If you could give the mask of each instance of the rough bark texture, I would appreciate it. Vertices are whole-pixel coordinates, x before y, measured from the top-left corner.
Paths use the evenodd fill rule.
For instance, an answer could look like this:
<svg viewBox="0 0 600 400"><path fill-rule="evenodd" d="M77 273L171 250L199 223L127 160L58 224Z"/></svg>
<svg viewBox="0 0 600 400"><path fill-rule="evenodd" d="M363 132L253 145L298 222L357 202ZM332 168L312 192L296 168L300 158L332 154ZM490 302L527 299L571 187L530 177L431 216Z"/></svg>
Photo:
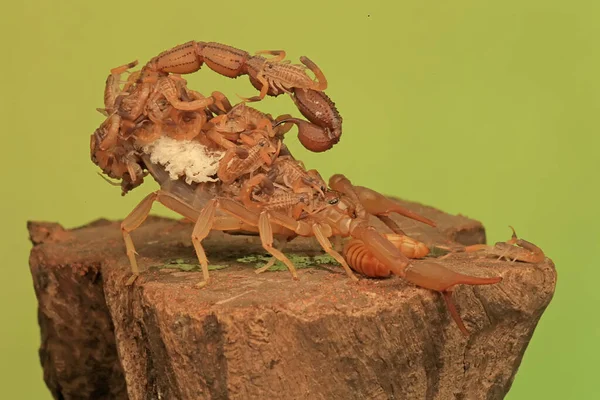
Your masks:
<svg viewBox="0 0 600 400"><path fill-rule="evenodd" d="M556 279L554 264L548 259L542 264L509 263L472 254L459 254L439 262L452 269L481 276L503 276L501 284L478 287L459 287L453 296L472 336L465 338L451 319L440 294L412 286L397 278L380 280L364 279L353 285L339 266L315 266L299 269L300 281L293 281L287 271L254 274L254 265L237 261L242 256L264 254L257 238L213 233L204 242L211 264L227 267L211 272L211 286L200 290L192 287L200 278L200 272L184 272L173 268L173 259L194 264L195 255L190 238L192 224L152 216L133 235L141 266L149 267L131 288L124 285L130 274L118 223L102 220L82 228L66 231L57 224L29 223L29 230L34 247L31 254L31 270L38 299L42 343L40 354L47 384L55 398L200 399L501 399L507 393L538 321L553 296ZM400 217L394 218L408 234L429 244L484 243L485 233L481 223L413 203L400 202L440 224L437 230ZM285 249L286 253L317 255L322 253L312 239L296 239Z"/></svg>

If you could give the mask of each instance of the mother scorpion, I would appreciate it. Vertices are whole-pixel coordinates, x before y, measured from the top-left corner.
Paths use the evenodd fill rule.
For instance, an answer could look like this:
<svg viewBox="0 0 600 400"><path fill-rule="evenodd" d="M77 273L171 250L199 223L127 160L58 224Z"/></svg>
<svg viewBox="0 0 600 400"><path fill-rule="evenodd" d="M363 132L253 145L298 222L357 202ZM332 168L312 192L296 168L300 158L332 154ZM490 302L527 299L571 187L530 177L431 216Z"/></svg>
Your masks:
<svg viewBox="0 0 600 400"><path fill-rule="evenodd" d="M315 73L319 80L302 79L299 67L281 61L286 53L282 51L268 51L276 57L270 61L224 45L200 42L190 42L160 54L142 68L135 85L128 81L131 88L123 96L134 96L136 85L144 85L175 74L196 72L204 63L217 72L230 77L248 74L253 85L261 90L260 95L244 101L256 101L268 94L275 96L285 92L289 93L310 123L292 118L273 120L235 138L249 137L235 144L222 138L212 144L227 143L226 163L220 162L218 177L227 175L227 181L208 177L205 181L186 182L185 175L173 180L163 164L153 162L151 155L137 151L135 131L128 135L118 132L119 139L113 145L117 151L125 145L128 155L127 168L123 168L112 177L127 179L126 169L141 177L141 170L147 171L159 185L160 189L146 196L122 222L121 228L133 275L127 284L132 284L139 273L134 245L130 233L142 224L149 214L154 202L158 202L194 223L191 239L202 270L203 280L196 286L203 287L209 283L208 261L202 243L212 230L259 235L262 245L273 257L272 262L279 259L287 266L294 279L298 279L294 265L274 242L275 237L284 243L298 236L315 237L322 248L340 264L352 281L358 281L352 269L369 276L396 275L417 286L442 293L451 315L463 333L468 334L452 300L452 291L458 284L485 285L501 282L501 277L484 278L457 273L438 263L427 261L412 263L409 258L423 257L429 251L424 245L406 236L388 215L395 212L435 227L434 222L411 212L384 196L368 188L353 185L344 175L335 174L326 185L316 171L306 171L301 162L295 160L282 144L282 132L277 132L279 125L288 122L296 123L307 148L322 152L336 143L341 133L341 118L332 103L322 91L326 86L325 77L312 61L302 57L302 62ZM395 233L382 234L367 221L370 215L378 217ZM332 245L331 238L351 238L341 255ZM95 146L99 133L92 135L92 160L107 150L103 147ZM183 103L202 100L198 95L176 100ZM329 113L317 111L324 106ZM118 109L120 101L110 106ZM206 107L212 106L213 102L205 101Z"/></svg>

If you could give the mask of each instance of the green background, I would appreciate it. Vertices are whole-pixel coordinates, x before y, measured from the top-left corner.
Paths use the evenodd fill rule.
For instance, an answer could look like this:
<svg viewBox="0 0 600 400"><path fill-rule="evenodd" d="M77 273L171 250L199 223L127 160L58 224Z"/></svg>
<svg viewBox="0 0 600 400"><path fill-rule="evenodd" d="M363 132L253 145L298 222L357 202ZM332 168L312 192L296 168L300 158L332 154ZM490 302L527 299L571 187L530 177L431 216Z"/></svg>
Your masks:
<svg viewBox="0 0 600 400"><path fill-rule="evenodd" d="M536 330L508 398L589 399L600 394L597 383L600 334L597 249L599 241L598 120L600 101L599 1L557 1L407 0L380 2L322 1L286 2L282 1L204 2L199 0L170 2L116 2L22 1L3 6L2 27L1 143L2 203L0 306L0 377L2 398L49 399L38 360L39 333L36 317L36 303L28 267L27 220L56 221L71 228L101 217L121 219L155 186L150 182L125 197L99 177L89 158L89 136L103 119L94 108L102 106L103 86L109 69L137 58L142 63L163 50L190 40L217 41L248 50L285 49L292 60L306 54L322 68L329 80L328 92L345 118L341 142L326 154L308 153L291 134L287 142L296 155L325 176L344 172L354 183L481 220L487 228L489 242L508 239L513 224L519 235L541 246L556 263L559 277L555 296ZM247 96L256 93L246 78L231 80L204 69L188 78L191 87L207 94L218 88L233 99L236 93ZM274 114L297 113L289 97L262 101L260 108ZM156 214L171 215L158 205Z"/></svg>

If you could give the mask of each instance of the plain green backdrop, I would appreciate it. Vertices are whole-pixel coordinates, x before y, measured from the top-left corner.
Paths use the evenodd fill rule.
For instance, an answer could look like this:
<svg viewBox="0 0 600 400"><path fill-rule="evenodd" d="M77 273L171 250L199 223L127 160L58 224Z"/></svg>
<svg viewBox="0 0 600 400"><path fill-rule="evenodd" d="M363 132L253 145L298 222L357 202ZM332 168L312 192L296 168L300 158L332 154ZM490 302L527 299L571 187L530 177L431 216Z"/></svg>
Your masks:
<svg viewBox="0 0 600 400"><path fill-rule="evenodd" d="M324 154L308 153L291 134L287 141L295 154L326 177L340 171L356 183L477 219L486 225L489 243L509 238L511 223L521 236L541 246L556 263L559 277L555 296L537 328L508 397L509 399L599 399L598 368L600 331L598 282L599 162L598 116L600 112L600 1L485 1L481 0L309 1L185 1L165 2L21 1L3 5L1 61L1 143L2 203L0 307L0 385L4 399L49 399L38 360L39 335L35 299L28 267L29 244L26 220L56 221L70 228L101 218L122 219L155 185L149 182L123 198L117 189L103 182L89 158L89 136L104 118L94 109L102 106L104 80L111 68L139 58L141 64L161 51L189 40L217 41L248 50L285 49L292 60L306 54L322 68L329 80L328 93L344 116L344 132L339 144ZM190 87L205 93L219 89L231 97L256 93L245 77L230 81L205 68L188 78ZM260 108L275 115L297 112L288 97L262 101ZM171 215L160 206L155 206L155 214Z"/></svg>

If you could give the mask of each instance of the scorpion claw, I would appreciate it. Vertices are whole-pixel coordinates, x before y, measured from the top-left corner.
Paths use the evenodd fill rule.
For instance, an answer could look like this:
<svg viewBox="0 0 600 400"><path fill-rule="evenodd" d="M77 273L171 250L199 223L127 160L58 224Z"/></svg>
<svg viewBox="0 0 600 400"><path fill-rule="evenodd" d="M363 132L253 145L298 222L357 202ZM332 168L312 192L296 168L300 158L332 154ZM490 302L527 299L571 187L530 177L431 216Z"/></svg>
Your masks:
<svg viewBox="0 0 600 400"><path fill-rule="evenodd" d="M431 262L420 262L422 263L409 265L406 269L405 276L407 280L421 287L442 292L452 290L455 286L460 284L473 285L485 285L499 283L503 279L499 277L486 278L467 275L455 272L439 264Z"/></svg>
<svg viewBox="0 0 600 400"><path fill-rule="evenodd" d="M327 128L321 127L313 123L296 118L289 118L280 121L275 124L275 127L285 123L292 123L296 125L298 129L298 139L305 148L314 152L322 152L331 149L336 142L337 144L337 139L331 137L330 132Z"/></svg>
<svg viewBox="0 0 600 400"><path fill-rule="evenodd" d="M459 329L465 336L469 336L470 334L463 321L459 314L454 302L452 299L452 291L441 292L445 301L447 308L450 314L457 325Z"/></svg>
<svg viewBox="0 0 600 400"><path fill-rule="evenodd" d="M460 284L473 285L486 285L498 283L502 280L502 277L485 278L466 275L455 272L436 263L428 262L423 262L418 264L412 264L406 268L405 279L412 283L424 288L438 291L442 293L450 313L460 329L465 335L469 334L460 316L452 299L452 292L455 286Z"/></svg>

